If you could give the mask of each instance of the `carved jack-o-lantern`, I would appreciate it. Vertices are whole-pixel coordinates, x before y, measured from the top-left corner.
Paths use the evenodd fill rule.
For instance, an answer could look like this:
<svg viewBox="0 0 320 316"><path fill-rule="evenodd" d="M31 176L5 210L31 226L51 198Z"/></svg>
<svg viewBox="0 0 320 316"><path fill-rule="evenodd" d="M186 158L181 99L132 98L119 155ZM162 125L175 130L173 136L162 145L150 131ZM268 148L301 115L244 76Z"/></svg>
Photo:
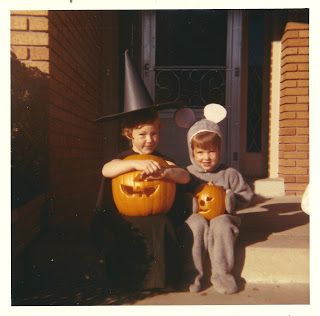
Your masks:
<svg viewBox="0 0 320 316"><path fill-rule="evenodd" d="M175 183L167 179L155 180L141 180L140 176L141 172L139 171L132 171L121 175L120 175L112 179L112 192L114 201L119 212L124 215L129 216L143 216L154 215L167 212L171 207L174 201L176 189ZM136 154L138 155L131 155L125 158L125 160L156 160L162 167L166 167L169 165L164 160L159 157L152 155Z"/></svg>
<svg viewBox="0 0 320 316"><path fill-rule="evenodd" d="M224 214L225 210L225 191L223 187L217 186L210 182L200 185L195 192L195 196L198 202L198 212L202 215L207 219L210 220L215 217L219 215Z"/></svg>

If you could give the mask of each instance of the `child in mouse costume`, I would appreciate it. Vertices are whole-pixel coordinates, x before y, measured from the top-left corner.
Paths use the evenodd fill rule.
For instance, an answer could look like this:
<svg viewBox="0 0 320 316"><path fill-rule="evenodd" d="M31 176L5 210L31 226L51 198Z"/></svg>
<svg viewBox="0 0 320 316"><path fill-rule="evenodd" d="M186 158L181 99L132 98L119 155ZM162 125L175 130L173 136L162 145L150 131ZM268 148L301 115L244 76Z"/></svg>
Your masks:
<svg viewBox="0 0 320 316"><path fill-rule="evenodd" d="M215 104L210 104L205 107L204 114L206 118L198 121L191 126L187 134L188 147L191 163L187 168L191 175L191 181L188 189L192 194L200 184L211 182L218 186L222 186L226 192L225 202L226 208L225 214L216 217L210 220L205 219L198 211L198 202L193 197L193 213L186 219L186 224L192 235L192 245L189 245L185 239L185 247L191 246L192 265L195 269L194 276L189 284L189 292L197 292L201 290L204 273L203 255L207 250L211 264L211 282L217 292L224 294L231 294L237 292L238 288L234 277L231 273L234 265L234 245L239 232L240 218L234 214L239 206L244 206L252 200L254 194L239 172L235 169L220 163L221 151L221 147L223 140L223 136L220 128L217 123L224 119L226 115L226 110L222 106Z"/></svg>

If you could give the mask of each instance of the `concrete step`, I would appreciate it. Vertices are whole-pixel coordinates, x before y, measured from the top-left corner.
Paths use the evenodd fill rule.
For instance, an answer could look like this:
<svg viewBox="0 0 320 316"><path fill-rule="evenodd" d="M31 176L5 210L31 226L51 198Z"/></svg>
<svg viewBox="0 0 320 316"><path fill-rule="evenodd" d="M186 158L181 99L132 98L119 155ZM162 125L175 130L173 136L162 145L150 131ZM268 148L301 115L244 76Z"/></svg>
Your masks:
<svg viewBox="0 0 320 316"><path fill-rule="evenodd" d="M309 283L309 250L307 246L308 240L302 237L293 237L288 240L287 236L272 236L268 240L251 245L245 248L244 252L240 252L244 259L244 263L241 272L241 277L250 283L266 283L270 284L291 283Z"/></svg>
<svg viewBox="0 0 320 316"><path fill-rule="evenodd" d="M284 179L282 178L263 178L261 179L250 179L249 181L256 195L266 197L277 197L284 196L285 194L285 190Z"/></svg>
<svg viewBox="0 0 320 316"><path fill-rule="evenodd" d="M238 244L236 250L236 259L237 257L235 272L238 278L244 278L246 282L251 283L277 284L292 283L309 284L309 216L301 211L301 198L287 196L269 199L257 204L253 207L239 211L242 218L242 226Z"/></svg>
<svg viewBox="0 0 320 316"><path fill-rule="evenodd" d="M218 293L210 286L199 293L179 292L155 293L141 293L138 299L129 303L135 305L246 305L269 304L309 304L310 300L309 295L309 216L301 211L301 197L291 196L278 197L265 199L256 202L255 206L241 210L239 213L242 219L241 232L236 249L236 262L235 273L240 287L239 292L232 295L222 295ZM107 300L102 304L110 304Z"/></svg>

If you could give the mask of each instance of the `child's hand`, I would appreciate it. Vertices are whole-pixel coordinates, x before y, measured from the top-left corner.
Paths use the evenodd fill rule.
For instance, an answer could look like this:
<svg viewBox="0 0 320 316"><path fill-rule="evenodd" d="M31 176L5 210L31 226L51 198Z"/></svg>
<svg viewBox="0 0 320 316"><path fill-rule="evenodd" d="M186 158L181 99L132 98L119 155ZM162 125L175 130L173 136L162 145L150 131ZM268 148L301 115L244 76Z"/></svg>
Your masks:
<svg viewBox="0 0 320 316"><path fill-rule="evenodd" d="M132 160L133 167L135 170L142 171L141 174L141 178L145 179L147 177L153 175L157 175L161 172L162 168L159 163L153 160Z"/></svg>
<svg viewBox="0 0 320 316"><path fill-rule="evenodd" d="M174 172L175 168L171 167L159 167L161 168L157 170L148 175L146 175L142 174L142 177L147 180L153 180L168 179L172 179Z"/></svg>
<svg viewBox="0 0 320 316"><path fill-rule="evenodd" d="M176 183L185 183L189 182L190 178L189 173L184 169L177 167L174 165L170 165L167 167L161 167L153 172L146 175L147 174L142 174L142 178L143 177L147 180L153 180L166 179L172 181Z"/></svg>
<svg viewBox="0 0 320 316"><path fill-rule="evenodd" d="M167 168L162 168L159 170L157 170L149 174L147 174L143 172L140 175L140 179L143 180L160 180L166 178L167 178L168 175Z"/></svg>

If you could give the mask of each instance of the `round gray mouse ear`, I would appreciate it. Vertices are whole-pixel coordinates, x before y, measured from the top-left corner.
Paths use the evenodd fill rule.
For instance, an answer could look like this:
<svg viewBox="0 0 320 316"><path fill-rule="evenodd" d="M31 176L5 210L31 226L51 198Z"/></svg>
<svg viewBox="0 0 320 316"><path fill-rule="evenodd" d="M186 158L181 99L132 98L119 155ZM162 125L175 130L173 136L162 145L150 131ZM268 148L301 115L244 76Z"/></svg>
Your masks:
<svg viewBox="0 0 320 316"><path fill-rule="evenodd" d="M213 123L218 123L224 119L226 118L227 114L226 108L219 104L212 103L207 105L204 108L204 117L208 120L215 122Z"/></svg>
<svg viewBox="0 0 320 316"><path fill-rule="evenodd" d="M174 119L176 123L177 126L183 128L188 128L192 126L195 122L196 121L196 117L194 111L191 109L186 107L177 110L174 115Z"/></svg>

